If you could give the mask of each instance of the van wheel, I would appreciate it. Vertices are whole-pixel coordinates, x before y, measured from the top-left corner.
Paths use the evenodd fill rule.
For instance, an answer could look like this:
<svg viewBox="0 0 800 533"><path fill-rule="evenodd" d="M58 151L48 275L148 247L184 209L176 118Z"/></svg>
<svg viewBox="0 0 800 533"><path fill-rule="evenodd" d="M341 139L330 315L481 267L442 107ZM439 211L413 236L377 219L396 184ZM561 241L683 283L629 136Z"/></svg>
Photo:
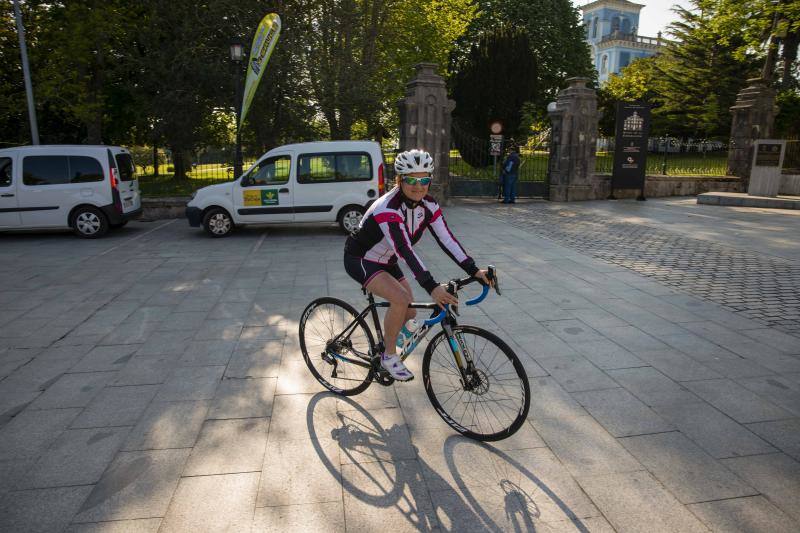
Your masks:
<svg viewBox="0 0 800 533"><path fill-rule="evenodd" d="M365 211L363 207L355 205L345 207L340 213L338 222L341 228L344 232L349 234L357 230Z"/></svg>
<svg viewBox="0 0 800 533"><path fill-rule="evenodd" d="M234 225L230 216L224 209L218 208L213 208L206 213L203 219L203 227L208 234L214 237L224 237L229 235L233 229Z"/></svg>
<svg viewBox="0 0 800 533"><path fill-rule="evenodd" d="M100 210L93 207L86 206L77 209L72 216L71 226L77 236L84 238L92 239L101 237L107 233L109 226L106 216Z"/></svg>

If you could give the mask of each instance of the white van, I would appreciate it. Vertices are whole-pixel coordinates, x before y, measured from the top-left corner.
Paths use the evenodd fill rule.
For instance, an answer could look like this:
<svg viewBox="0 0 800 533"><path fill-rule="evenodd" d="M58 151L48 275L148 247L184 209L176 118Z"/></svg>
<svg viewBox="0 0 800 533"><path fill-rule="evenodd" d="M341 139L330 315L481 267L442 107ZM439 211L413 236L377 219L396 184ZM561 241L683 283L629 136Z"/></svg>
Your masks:
<svg viewBox="0 0 800 533"><path fill-rule="evenodd" d="M380 144L369 141L329 141L284 145L271 150L265 154L237 180L205 187L196 191L186 209L186 215L191 226L198 227L202 225L211 236L218 237L228 236L236 225L304 222L329 223L337 222L346 233L356 229L366 208L384 192L384 166Z"/></svg>
<svg viewBox="0 0 800 533"><path fill-rule="evenodd" d="M0 229L29 229L72 228L77 236L88 238L102 237L110 228L120 227L141 212L141 199L133 161L128 149L114 146L66 145L36 145L0 149Z"/></svg>

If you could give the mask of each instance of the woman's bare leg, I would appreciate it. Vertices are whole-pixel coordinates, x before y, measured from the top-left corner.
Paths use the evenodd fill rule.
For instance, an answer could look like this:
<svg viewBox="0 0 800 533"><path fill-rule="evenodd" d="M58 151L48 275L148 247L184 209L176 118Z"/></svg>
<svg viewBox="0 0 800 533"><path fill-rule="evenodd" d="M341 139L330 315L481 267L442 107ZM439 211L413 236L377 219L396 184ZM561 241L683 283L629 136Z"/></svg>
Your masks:
<svg viewBox="0 0 800 533"><path fill-rule="evenodd" d="M400 330L405 322L408 311L412 311L407 307L411 302L411 292L390 274L386 272L381 272L372 279L366 287L367 291L390 302L390 306L385 315L384 322L384 334L385 354L390 355L396 354L396 347L395 342Z"/></svg>

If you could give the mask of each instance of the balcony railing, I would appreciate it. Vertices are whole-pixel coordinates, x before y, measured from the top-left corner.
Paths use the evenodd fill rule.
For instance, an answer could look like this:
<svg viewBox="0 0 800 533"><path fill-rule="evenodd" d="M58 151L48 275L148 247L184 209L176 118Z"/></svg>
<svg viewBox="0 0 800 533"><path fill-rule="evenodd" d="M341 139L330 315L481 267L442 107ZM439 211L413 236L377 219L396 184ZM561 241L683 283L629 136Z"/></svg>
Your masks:
<svg viewBox="0 0 800 533"><path fill-rule="evenodd" d="M658 46L663 45L664 39L656 37L648 37L636 35L635 33L627 33L617 30L615 30L602 38L600 42L602 43L615 40L619 40L654 46Z"/></svg>

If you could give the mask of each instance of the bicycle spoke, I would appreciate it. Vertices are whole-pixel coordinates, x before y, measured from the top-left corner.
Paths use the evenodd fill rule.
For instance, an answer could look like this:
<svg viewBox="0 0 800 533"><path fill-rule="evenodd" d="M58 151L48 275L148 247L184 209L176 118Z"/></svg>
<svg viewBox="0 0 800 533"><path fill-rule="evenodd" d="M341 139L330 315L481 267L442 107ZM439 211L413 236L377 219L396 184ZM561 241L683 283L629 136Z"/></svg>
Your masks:
<svg viewBox="0 0 800 533"><path fill-rule="evenodd" d="M358 358L365 360L369 358L360 354L370 352L371 343L369 334L363 322L352 323L358 316L344 303L329 297L324 303L318 303L304 318L301 325L301 345L306 363L323 386L335 392L344 393L361 392L369 383L370 369L332 356L334 351L343 356L350 352L357 354ZM343 333L351 324L349 335L337 340L338 346L332 350L327 349L330 341Z"/></svg>
<svg viewBox="0 0 800 533"><path fill-rule="evenodd" d="M447 416L443 418L460 431L475 438L492 440L505 437L521 426L528 409L527 378L513 352L494 341L492 335L468 326L457 326L454 330L463 357L472 364L464 377L455 364L452 351L445 335L437 336L425 360L426 391ZM467 386L463 383L462 379L467 379Z"/></svg>

